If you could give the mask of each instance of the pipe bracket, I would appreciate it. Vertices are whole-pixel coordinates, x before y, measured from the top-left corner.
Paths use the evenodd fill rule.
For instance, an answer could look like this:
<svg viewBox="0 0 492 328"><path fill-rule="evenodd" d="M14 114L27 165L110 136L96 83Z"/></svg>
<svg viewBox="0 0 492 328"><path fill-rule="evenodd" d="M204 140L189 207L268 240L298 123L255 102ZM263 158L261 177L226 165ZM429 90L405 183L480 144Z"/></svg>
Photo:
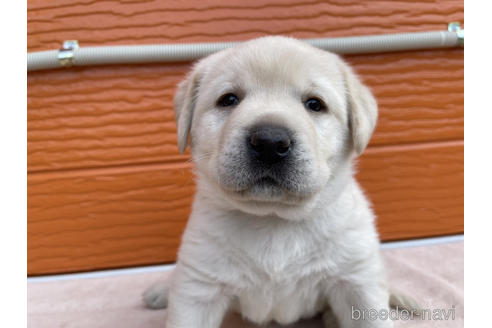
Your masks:
<svg viewBox="0 0 492 328"><path fill-rule="evenodd" d="M58 59L61 67L69 67L73 66L73 53L74 49L80 48L77 40L67 40L65 41L64 41L61 49L59 49L58 54Z"/></svg>
<svg viewBox="0 0 492 328"><path fill-rule="evenodd" d="M452 22L448 24L448 31L453 32L455 32L457 35L458 40L458 44L460 47L464 47L464 29L461 28L461 26L460 22Z"/></svg>

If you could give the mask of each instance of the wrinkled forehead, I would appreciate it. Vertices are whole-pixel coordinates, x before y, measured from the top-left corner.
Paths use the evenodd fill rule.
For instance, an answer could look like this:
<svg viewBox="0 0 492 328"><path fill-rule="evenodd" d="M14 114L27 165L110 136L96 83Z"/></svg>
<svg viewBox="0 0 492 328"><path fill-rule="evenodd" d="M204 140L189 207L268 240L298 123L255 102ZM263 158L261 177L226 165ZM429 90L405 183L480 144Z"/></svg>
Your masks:
<svg viewBox="0 0 492 328"><path fill-rule="evenodd" d="M208 72L205 83L209 87L220 92L240 91L249 92L275 89L296 92L307 92L314 89L320 92L331 92L344 93L344 82L336 56L310 47L304 47L297 45L277 43L252 43L232 49L225 54L222 59L217 61L212 69Z"/></svg>

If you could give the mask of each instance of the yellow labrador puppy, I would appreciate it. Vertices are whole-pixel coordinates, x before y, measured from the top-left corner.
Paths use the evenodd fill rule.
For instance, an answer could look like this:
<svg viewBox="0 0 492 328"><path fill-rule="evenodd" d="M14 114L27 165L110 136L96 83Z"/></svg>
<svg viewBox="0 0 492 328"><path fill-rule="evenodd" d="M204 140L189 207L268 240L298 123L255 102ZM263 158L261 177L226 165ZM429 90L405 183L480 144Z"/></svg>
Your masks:
<svg viewBox="0 0 492 328"><path fill-rule="evenodd" d="M175 105L179 150L184 152L189 139L197 177L197 191L191 216L182 240L177 263L169 285L157 284L145 292L144 299L150 308L168 307L166 328L218 328L228 308L233 309L254 323L262 324L272 321L287 324L324 312L327 328L334 317L339 327L392 327L392 321L368 316L361 320L361 312L388 311L389 296L383 265L379 251L379 242L370 205L353 176L353 159L362 153L369 141L377 121L377 104L369 89L362 84L347 64L337 55L320 50L298 40L284 37L263 37L211 55L198 62L189 76L180 86L175 97Z"/></svg>

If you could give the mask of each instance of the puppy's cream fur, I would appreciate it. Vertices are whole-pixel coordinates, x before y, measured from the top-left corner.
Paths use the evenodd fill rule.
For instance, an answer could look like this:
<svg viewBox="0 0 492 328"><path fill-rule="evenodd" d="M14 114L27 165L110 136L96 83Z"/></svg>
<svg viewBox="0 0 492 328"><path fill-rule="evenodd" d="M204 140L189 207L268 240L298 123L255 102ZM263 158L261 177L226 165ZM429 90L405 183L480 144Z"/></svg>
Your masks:
<svg viewBox="0 0 492 328"><path fill-rule="evenodd" d="M388 310L389 295L379 249L379 242L370 205L353 177L352 161L362 153L369 141L377 120L377 105L369 89L364 86L346 63L335 55L312 47L298 40L282 37L264 37L218 53L199 61L185 81L179 86L175 101L179 149L185 151L189 138L197 177L197 191L170 285L155 285L143 294L147 305L156 308L168 306L166 328L218 328L227 309L238 311L250 321L261 324L272 320L285 325L323 311L327 328L333 316L340 327L392 327L392 320L352 320L351 310ZM273 123L285 127L294 132L296 142L292 165L285 174L279 187L260 187L254 183L260 173L248 167L244 142L248 129L256 123ZM233 108L219 108L216 103L220 96L232 92L239 95L242 101ZM318 97L329 107L324 112L309 112L302 103L309 97Z"/></svg>

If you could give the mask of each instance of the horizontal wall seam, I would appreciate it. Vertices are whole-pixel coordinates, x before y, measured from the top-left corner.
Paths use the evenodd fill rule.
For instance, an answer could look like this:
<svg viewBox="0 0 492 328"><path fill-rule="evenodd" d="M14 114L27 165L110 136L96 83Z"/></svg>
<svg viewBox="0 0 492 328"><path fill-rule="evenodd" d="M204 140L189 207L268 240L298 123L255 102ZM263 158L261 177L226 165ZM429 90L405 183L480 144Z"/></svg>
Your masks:
<svg viewBox="0 0 492 328"><path fill-rule="evenodd" d="M192 160L176 160L169 161L159 161L135 163L115 164L104 166L85 167L39 170L28 171L28 176L39 178L54 175L58 178L64 175L77 177L91 175L94 173L129 173L155 169L188 169L192 167ZM460 146L464 145L464 139L457 139L455 140L434 141L426 142L382 145L370 146L364 153L377 153L391 151L402 151L414 149L422 149L445 146Z"/></svg>

